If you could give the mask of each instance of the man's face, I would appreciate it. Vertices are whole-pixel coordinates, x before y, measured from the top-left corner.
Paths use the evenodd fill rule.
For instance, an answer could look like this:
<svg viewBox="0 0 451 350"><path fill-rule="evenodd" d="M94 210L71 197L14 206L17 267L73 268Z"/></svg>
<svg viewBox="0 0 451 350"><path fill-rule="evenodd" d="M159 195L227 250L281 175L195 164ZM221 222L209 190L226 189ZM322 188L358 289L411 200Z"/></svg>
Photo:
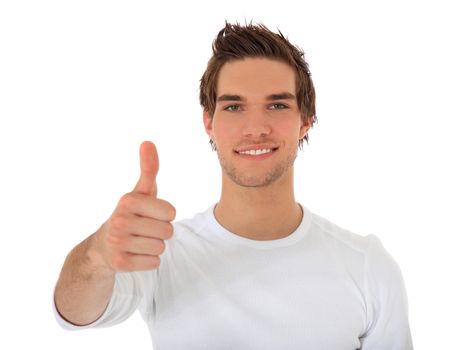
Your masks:
<svg viewBox="0 0 451 350"><path fill-rule="evenodd" d="M204 112L204 122L207 133L216 145L218 157L224 174L235 183L241 186L250 187L268 186L284 176L292 175L292 167L297 155L298 142L308 131L310 125L303 125L296 98L295 72L289 65L279 61L262 58L245 58L247 59L228 62L221 69L218 76L216 108L212 119Z"/></svg>

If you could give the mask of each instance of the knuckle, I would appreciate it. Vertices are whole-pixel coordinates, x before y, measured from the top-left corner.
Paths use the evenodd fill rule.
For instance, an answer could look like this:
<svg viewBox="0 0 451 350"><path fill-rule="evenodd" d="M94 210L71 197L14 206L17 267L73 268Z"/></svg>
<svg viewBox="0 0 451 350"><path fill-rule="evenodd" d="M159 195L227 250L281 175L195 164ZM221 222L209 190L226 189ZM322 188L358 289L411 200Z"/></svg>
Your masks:
<svg viewBox="0 0 451 350"><path fill-rule="evenodd" d="M118 204L118 208L124 210L129 211L133 206L133 204L135 201L132 194L130 193L125 193L120 199Z"/></svg>
<svg viewBox="0 0 451 350"><path fill-rule="evenodd" d="M125 230L128 224L128 220L124 217L119 215L116 215L111 218L111 228L116 231L120 231Z"/></svg>
<svg viewBox="0 0 451 350"><path fill-rule="evenodd" d="M118 246L122 244L123 243L123 239L117 235L111 234L109 235L108 235L106 239L107 243L111 246Z"/></svg>
<svg viewBox="0 0 451 350"><path fill-rule="evenodd" d="M130 268L130 261L122 254L115 254L112 258L112 266L118 271L128 271Z"/></svg>

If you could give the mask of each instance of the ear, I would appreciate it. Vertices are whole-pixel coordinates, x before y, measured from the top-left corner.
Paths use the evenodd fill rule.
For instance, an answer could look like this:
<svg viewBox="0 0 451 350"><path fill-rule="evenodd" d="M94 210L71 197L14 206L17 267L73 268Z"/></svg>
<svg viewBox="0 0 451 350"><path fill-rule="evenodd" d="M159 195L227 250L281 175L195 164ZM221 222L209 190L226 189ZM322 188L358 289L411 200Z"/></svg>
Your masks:
<svg viewBox="0 0 451 350"><path fill-rule="evenodd" d="M209 115L204 109L203 114L203 121L205 130L212 141L213 139L213 118L209 116Z"/></svg>
<svg viewBox="0 0 451 350"><path fill-rule="evenodd" d="M308 132L312 125L312 123L310 119L308 121L304 121L301 117L301 122L302 122L299 133L299 138L300 140L303 139Z"/></svg>

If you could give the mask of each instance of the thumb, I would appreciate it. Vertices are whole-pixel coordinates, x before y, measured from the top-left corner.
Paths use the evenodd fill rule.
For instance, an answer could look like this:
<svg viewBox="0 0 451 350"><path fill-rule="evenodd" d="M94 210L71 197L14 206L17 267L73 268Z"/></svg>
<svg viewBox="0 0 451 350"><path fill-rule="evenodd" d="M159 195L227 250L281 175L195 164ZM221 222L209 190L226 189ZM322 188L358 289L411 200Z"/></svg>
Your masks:
<svg viewBox="0 0 451 350"><path fill-rule="evenodd" d="M153 143L148 141L144 141L140 147L140 166L141 172L140 177L133 191L144 194L148 194L157 197L157 190L156 177L158 172L159 166L158 154L156 147Z"/></svg>

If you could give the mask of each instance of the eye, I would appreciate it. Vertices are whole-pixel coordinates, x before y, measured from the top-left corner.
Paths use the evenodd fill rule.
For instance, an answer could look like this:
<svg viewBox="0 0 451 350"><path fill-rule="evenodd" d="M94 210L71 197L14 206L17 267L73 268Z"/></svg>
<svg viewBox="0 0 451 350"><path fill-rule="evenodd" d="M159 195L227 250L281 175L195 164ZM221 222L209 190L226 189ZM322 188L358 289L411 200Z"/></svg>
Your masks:
<svg viewBox="0 0 451 350"><path fill-rule="evenodd" d="M279 110L288 108L288 106L284 104L280 103L275 103L270 106L270 109Z"/></svg>
<svg viewBox="0 0 451 350"><path fill-rule="evenodd" d="M239 110L240 109L240 105L231 105L227 106L223 109L226 111L235 112Z"/></svg>

